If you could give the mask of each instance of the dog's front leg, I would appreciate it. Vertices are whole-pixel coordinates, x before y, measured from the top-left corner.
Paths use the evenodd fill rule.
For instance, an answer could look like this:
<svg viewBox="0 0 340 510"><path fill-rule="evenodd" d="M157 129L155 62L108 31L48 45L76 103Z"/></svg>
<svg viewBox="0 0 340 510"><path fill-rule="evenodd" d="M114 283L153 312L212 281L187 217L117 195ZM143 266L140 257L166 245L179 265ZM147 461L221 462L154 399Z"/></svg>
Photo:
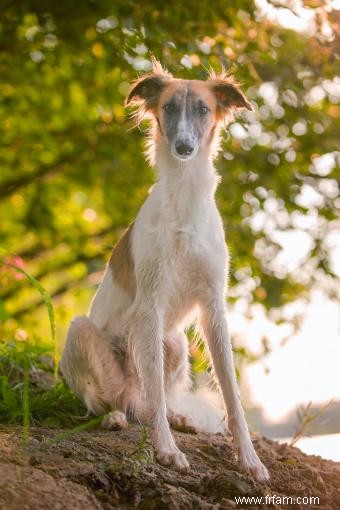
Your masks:
<svg viewBox="0 0 340 510"><path fill-rule="evenodd" d="M130 341L138 371L143 387L148 411L153 429L157 458L163 465L172 465L179 469L186 469L190 466L185 456L177 447L171 434L167 418L167 414L164 385L163 358L163 337L162 314L157 305L152 299L148 299L145 295L140 299L136 299L130 319Z"/></svg>
<svg viewBox="0 0 340 510"><path fill-rule="evenodd" d="M253 446L245 419L240 399L233 362L232 351L228 330L225 307L223 302L223 298L218 300L207 298L203 304L202 309L202 324L213 363L215 373L221 388L224 400L228 413L228 422L234 440L234 444L243 468L259 480L265 480L270 477L267 470L258 457Z"/></svg>

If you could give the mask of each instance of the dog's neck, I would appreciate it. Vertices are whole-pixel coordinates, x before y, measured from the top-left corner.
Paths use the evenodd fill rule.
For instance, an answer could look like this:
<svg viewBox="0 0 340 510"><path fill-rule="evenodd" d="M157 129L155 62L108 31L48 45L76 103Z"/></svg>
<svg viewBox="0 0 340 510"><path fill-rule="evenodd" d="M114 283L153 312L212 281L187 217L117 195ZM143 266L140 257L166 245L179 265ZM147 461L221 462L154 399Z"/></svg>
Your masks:
<svg viewBox="0 0 340 510"><path fill-rule="evenodd" d="M163 206L168 218L180 225L195 223L200 218L204 217L204 210L210 202L214 201L214 195L219 179L214 167L210 151L202 147L196 156L192 159L188 161L182 161L175 159L172 155L168 144L162 139L157 141L154 148L154 156L155 166L159 177L157 186L161 193Z"/></svg>

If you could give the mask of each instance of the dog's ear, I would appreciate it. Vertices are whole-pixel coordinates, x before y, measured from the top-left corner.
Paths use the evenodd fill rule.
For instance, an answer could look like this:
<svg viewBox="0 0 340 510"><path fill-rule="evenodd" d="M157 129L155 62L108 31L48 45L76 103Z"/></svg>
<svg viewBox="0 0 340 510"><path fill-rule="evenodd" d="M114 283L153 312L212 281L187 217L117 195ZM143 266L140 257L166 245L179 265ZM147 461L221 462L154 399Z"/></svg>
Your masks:
<svg viewBox="0 0 340 510"><path fill-rule="evenodd" d="M217 106L219 113L223 116L240 108L245 108L251 111L254 110L252 106L247 100L240 88L238 83L233 77L224 75L223 76L210 79L209 82L212 91L217 101Z"/></svg>
<svg viewBox="0 0 340 510"><path fill-rule="evenodd" d="M131 104L138 107L137 110L137 117L142 117L147 112L155 112L160 95L166 86L173 77L166 69L162 67L161 63L153 57L151 58L152 66L152 72L137 79L133 84L125 103L127 105Z"/></svg>
<svg viewBox="0 0 340 510"><path fill-rule="evenodd" d="M143 77L142 77L135 82L126 100L126 105L129 105L130 103L134 103L138 104L143 103L146 110L151 110L156 107L159 97L166 84L165 79L158 75L153 74Z"/></svg>

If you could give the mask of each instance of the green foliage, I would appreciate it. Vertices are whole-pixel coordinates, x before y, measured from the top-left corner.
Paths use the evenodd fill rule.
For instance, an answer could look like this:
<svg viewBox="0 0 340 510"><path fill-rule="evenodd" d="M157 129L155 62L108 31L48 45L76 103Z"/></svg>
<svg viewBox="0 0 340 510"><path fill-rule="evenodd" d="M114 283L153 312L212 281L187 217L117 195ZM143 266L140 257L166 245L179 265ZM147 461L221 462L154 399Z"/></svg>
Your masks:
<svg viewBox="0 0 340 510"><path fill-rule="evenodd" d="M150 464L154 461L154 451L149 437L146 428L142 426L141 433L139 442L138 447L132 454L130 458L132 462L134 468L134 472L137 473L141 470L143 466Z"/></svg>
<svg viewBox="0 0 340 510"><path fill-rule="evenodd" d="M31 345L22 342L18 343L11 342L7 344L0 343L0 419L1 423L18 424L23 425L23 436L27 438L29 425L42 425L52 427L68 427L79 423L86 411L78 399L66 386L61 380L54 384L53 365L51 355L51 347L39 344Z"/></svg>
<svg viewBox="0 0 340 510"><path fill-rule="evenodd" d="M149 437L146 429L143 425L141 428L141 433L139 443L137 449L130 454L128 458L124 458L122 462L117 463L108 465L105 470L107 473L112 474L119 473L123 471L131 471L135 476L139 474L143 468L143 467L153 463L154 461L154 451Z"/></svg>
<svg viewBox="0 0 340 510"><path fill-rule="evenodd" d="M339 155L337 151L340 109L334 92L338 63L335 44L323 38L318 21L315 37L308 37L272 24L260 15L250 0L231 3L222 1L163 5L153 1L144 2L104 0L95 4L89 0L80 3L25 0L2 9L0 32L2 80L0 86L0 125L2 145L0 151L0 246L13 255L6 262L18 264L42 284L55 299L60 338L65 334L63 326L76 311L84 311L92 294L97 272L102 270L112 245L124 227L134 218L155 177L143 158L144 134L138 129L132 130L122 106L130 83L141 71L150 69L150 54L154 55L177 76L205 79L207 68L219 69L221 64L235 73L256 109L255 114L245 112L225 135L217 167L222 176L217 198L224 220L232 259L231 300L245 298L249 303L261 302L268 310L307 294L310 288L321 279L327 289L332 289L335 275L328 234L335 229L338 212ZM25 280L4 266L0 271L0 315L4 337L11 335L19 326L46 338L46 323L34 309L43 302ZM306 252L294 267L281 267L279 259L283 247L274 232L289 234L297 228L306 234ZM303 201L304 192L314 193L314 201Z"/></svg>
<svg viewBox="0 0 340 510"><path fill-rule="evenodd" d="M30 426L43 426L53 428L69 428L69 430L59 433L47 442L53 443L69 437L73 434L98 427L103 417L90 418L87 414L84 406L59 377L56 383L53 367L52 346L39 344L32 345L20 343L9 342L8 344L0 343L0 423L5 424L16 424L22 426L22 440L24 448L28 446Z"/></svg>
<svg viewBox="0 0 340 510"><path fill-rule="evenodd" d="M52 344L44 345L41 341L33 342L28 339L24 342L14 342L0 343L0 422L12 424L17 423L22 424L22 434L23 444L26 448L28 442L30 425L42 425L50 427L63 427L78 424L69 431L58 435L53 439L57 441L73 433L90 429L99 424L103 417L98 417L80 424L78 423L89 416L84 416L85 408L77 398L59 377L58 373L56 340L55 335L55 315L51 297L44 287L34 278L18 266L13 264L6 264L17 272L24 275L42 297L48 312L48 316L50 324Z"/></svg>

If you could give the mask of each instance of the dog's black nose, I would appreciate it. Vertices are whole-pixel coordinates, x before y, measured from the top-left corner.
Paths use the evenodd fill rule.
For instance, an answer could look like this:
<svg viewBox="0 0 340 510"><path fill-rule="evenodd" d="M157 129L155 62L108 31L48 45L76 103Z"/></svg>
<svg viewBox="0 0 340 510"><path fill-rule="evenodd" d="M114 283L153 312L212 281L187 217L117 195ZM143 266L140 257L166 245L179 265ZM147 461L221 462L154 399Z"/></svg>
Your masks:
<svg viewBox="0 0 340 510"><path fill-rule="evenodd" d="M179 143L175 145L176 151L180 156L187 156L191 155L193 151L193 147L190 146L185 143Z"/></svg>

